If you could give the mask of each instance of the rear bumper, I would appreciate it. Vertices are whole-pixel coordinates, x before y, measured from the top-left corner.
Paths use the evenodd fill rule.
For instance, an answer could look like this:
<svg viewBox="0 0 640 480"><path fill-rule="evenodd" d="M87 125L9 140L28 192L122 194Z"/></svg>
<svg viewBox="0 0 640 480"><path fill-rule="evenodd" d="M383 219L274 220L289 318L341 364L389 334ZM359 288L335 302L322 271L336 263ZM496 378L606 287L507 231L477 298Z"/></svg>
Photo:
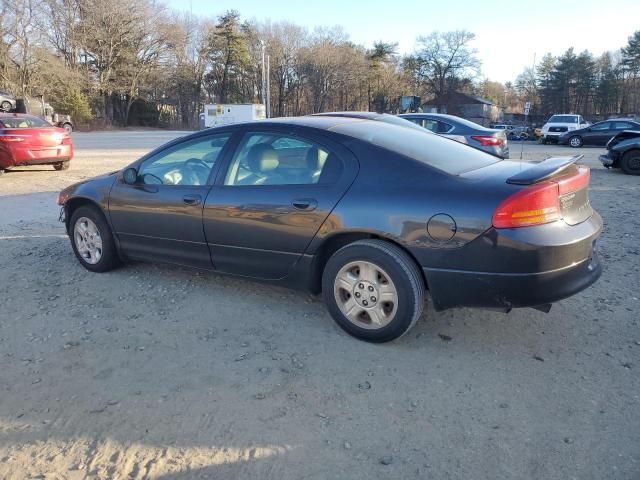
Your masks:
<svg viewBox="0 0 640 480"><path fill-rule="evenodd" d="M424 269L425 276L428 280L435 309L440 310L456 307L477 307L508 311L513 308L532 307L553 303L573 295L585 289L597 281L603 271L598 257L595 251L590 258L578 264L559 270L545 272L524 274L513 274L443 270Z"/></svg>
<svg viewBox="0 0 640 480"><path fill-rule="evenodd" d="M456 307L477 307L507 311L513 308L538 306L552 303L573 295L590 286L601 276L602 269L596 250L596 243L602 229L602 218L595 211L589 219L575 226L567 226L557 222L541 226L517 229L495 230L473 242L478 248L471 250L471 256L467 257L458 251L458 256L470 259L464 263L450 268L446 264L423 266L423 270L435 309L440 310Z"/></svg>

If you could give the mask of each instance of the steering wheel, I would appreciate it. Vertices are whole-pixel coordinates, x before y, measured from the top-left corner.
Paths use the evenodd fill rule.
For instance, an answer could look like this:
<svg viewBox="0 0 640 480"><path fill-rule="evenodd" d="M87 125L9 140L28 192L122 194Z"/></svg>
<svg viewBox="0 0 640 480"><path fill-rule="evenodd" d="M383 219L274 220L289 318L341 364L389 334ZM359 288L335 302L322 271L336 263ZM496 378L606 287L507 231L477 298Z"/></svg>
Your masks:
<svg viewBox="0 0 640 480"><path fill-rule="evenodd" d="M210 168L203 160L196 158L191 158L186 160L183 167L184 172L183 177L183 184L197 185L201 185L205 184L210 172Z"/></svg>

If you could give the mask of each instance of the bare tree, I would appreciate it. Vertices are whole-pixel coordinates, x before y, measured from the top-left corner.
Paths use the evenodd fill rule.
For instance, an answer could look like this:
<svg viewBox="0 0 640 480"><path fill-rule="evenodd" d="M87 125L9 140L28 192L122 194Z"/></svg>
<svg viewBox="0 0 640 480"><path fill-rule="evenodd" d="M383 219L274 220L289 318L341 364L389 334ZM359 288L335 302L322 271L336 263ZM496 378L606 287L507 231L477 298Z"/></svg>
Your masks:
<svg viewBox="0 0 640 480"><path fill-rule="evenodd" d="M413 74L419 82L426 84L431 92L437 97L442 97L449 93L456 82L462 79L472 79L478 74L480 67L480 62L477 57L477 51L470 45L475 38L474 34L465 30L441 33L437 32L418 38L418 48L408 64L414 69Z"/></svg>

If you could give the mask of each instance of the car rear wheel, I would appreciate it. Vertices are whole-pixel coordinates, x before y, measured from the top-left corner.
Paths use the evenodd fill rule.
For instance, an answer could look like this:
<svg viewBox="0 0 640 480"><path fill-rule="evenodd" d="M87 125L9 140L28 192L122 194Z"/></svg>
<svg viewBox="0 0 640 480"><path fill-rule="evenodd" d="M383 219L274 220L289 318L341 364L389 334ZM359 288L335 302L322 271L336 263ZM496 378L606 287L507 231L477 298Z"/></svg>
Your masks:
<svg viewBox="0 0 640 480"><path fill-rule="evenodd" d="M12 110L12 105L11 103L7 101L3 101L0 105L0 109L6 112L8 112Z"/></svg>
<svg viewBox="0 0 640 480"><path fill-rule="evenodd" d="M70 166L70 162L68 161L64 161L66 162L61 162L54 164L54 169L58 171L64 170L68 170Z"/></svg>
<svg viewBox="0 0 640 480"><path fill-rule="evenodd" d="M576 135L573 135L569 140L569 145L574 148L578 148L583 146L583 141L581 137Z"/></svg>
<svg viewBox="0 0 640 480"><path fill-rule="evenodd" d="M640 150L633 150L624 154L620 162L620 166L624 173L631 175L640 175Z"/></svg>
<svg viewBox="0 0 640 480"><path fill-rule="evenodd" d="M73 128L71 124L69 123L65 123L62 128L69 134L73 132Z"/></svg>
<svg viewBox="0 0 640 480"><path fill-rule="evenodd" d="M402 336L415 324L422 312L424 305L424 283L418 267L413 260L400 248L390 243L378 240L361 240L348 245L337 251L329 260L324 270L322 283L324 300L330 313L338 325L348 333L362 340L377 343L387 342Z"/></svg>
<svg viewBox="0 0 640 480"><path fill-rule="evenodd" d="M71 218L69 234L74 252L83 267L93 272L106 272L118 266L119 260L111 230L104 216L96 207L88 206L82 206L74 211Z"/></svg>

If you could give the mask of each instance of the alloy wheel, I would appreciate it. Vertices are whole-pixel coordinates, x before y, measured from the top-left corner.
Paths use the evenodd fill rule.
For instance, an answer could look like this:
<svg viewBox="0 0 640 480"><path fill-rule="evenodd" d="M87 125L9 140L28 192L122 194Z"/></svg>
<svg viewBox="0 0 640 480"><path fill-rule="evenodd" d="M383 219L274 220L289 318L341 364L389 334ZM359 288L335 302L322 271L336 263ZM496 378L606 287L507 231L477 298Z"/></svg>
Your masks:
<svg viewBox="0 0 640 480"><path fill-rule="evenodd" d="M74 228L74 242L80 257L87 263L93 265L97 264L102 257L103 251L103 244L99 229L93 221L86 217L80 217L76 222Z"/></svg>
<svg viewBox="0 0 640 480"><path fill-rule="evenodd" d="M380 266L368 261L356 261L346 264L336 275L334 283L334 292L336 303L345 317L356 326L366 329L379 329L386 326L394 319L398 305L398 292L389 275Z"/></svg>

